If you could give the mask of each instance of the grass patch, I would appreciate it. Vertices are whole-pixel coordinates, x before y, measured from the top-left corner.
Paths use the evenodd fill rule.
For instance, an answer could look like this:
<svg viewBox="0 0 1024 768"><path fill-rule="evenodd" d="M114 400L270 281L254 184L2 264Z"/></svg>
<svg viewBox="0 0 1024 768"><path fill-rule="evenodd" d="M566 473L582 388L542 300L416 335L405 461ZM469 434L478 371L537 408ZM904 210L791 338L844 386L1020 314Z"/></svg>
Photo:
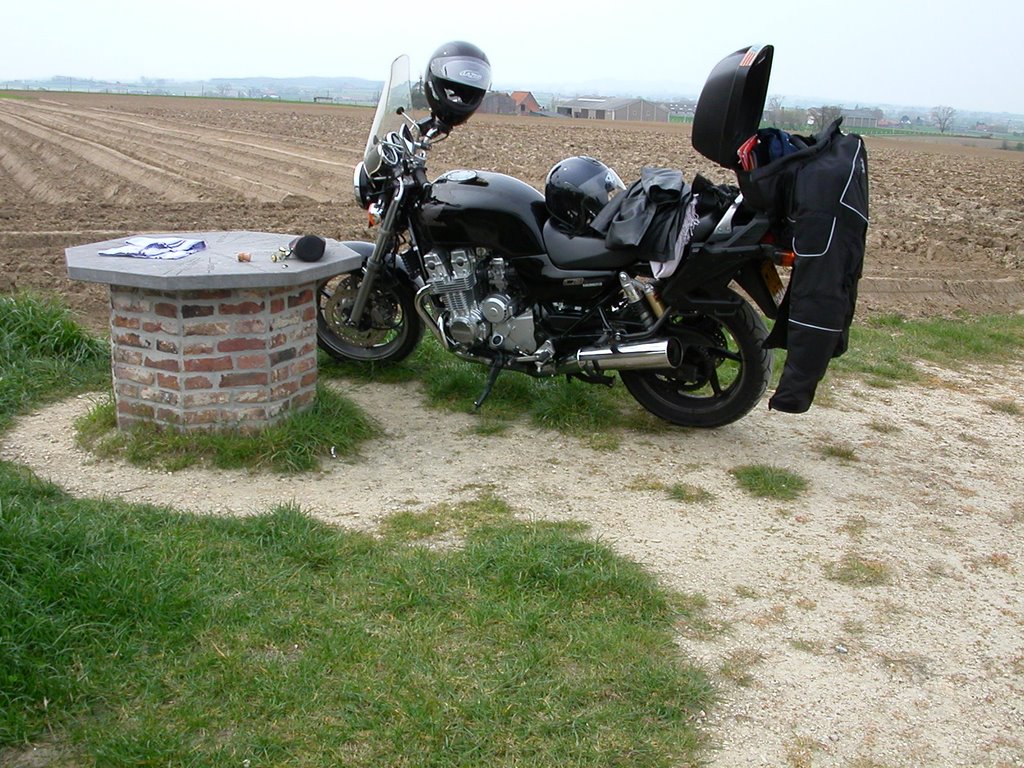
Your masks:
<svg viewBox="0 0 1024 768"><path fill-rule="evenodd" d="M1013 399L989 399L983 401L986 406L994 412L1019 417L1024 416L1024 408Z"/></svg>
<svg viewBox="0 0 1024 768"><path fill-rule="evenodd" d="M820 655L822 652L822 644L818 641L807 640L802 638L794 638L788 641L789 646L795 650L813 655Z"/></svg>
<svg viewBox="0 0 1024 768"><path fill-rule="evenodd" d="M924 360L956 370L966 364L1002 364L1024 355L1024 316L1002 316L910 321L894 314L859 320L852 326L849 350L830 364L830 375L853 375L876 387L892 387L902 383L927 383L916 361ZM674 428L642 411L622 386L606 388L560 377L536 379L513 371L501 373L490 397L480 411L490 422L517 419L526 414L535 425L573 435L607 434L625 428L643 432L660 432ZM488 372L484 366L464 361L447 353L428 335L408 359L396 364L365 364L339 363L321 355L320 375L376 382L420 382L430 406L468 413L482 392ZM784 364L785 354L778 354L770 388L776 388ZM596 450L615 450L614 439L593 444ZM819 388L818 401L829 402L827 380ZM879 423L877 431L887 433L888 427ZM495 427L485 422L484 434Z"/></svg>
<svg viewBox="0 0 1024 768"><path fill-rule="evenodd" d="M819 450L822 456L829 458L834 458L844 462L855 462L859 460L857 456L855 447L846 443L836 443L824 442L819 445Z"/></svg>
<svg viewBox="0 0 1024 768"><path fill-rule="evenodd" d="M680 482L669 485L645 476L637 476L626 486L628 490L639 491L662 491L672 500L684 503L704 503L714 499L714 495L705 489L689 483Z"/></svg>
<svg viewBox="0 0 1024 768"><path fill-rule="evenodd" d="M481 436L500 436L506 434L511 427L511 422L501 419L485 416L477 423L471 427L471 433Z"/></svg>
<svg viewBox="0 0 1024 768"><path fill-rule="evenodd" d="M670 499L685 503L703 503L711 500L715 497L708 491L698 486L686 483L675 483L665 489Z"/></svg>
<svg viewBox="0 0 1024 768"><path fill-rule="evenodd" d="M719 671L724 678L741 687L749 687L753 684L754 679L751 673L754 667L764 661L765 655L757 650L748 648L740 648L729 652L721 664Z"/></svg>
<svg viewBox="0 0 1024 768"><path fill-rule="evenodd" d="M700 624L700 600L667 592L639 567L582 535L580 526L521 523L494 497L432 511L432 519L463 527L464 547L441 549L409 545L415 525L390 523L379 537L332 528L289 506L243 520L190 516L157 507L74 499L22 469L0 462L0 582L0 745L21 745L44 736L69 763L111 766L188 764L202 765L405 766L409 765L666 766L698 763L702 741L693 720L713 702L708 677L681 659L673 640L681 625Z"/></svg>
<svg viewBox="0 0 1024 768"><path fill-rule="evenodd" d="M793 500L799 497L808 486L807 481L799 475L784 469L768 465L745 465L734 468L731 472L742 489L756 497L783 500Z"/></svg>
<svg viewBox="0 0 1024 768"><path fill-rule="evenodd" d="M901 433L902 428L897 425L892 423L875 419L868 423L869 428L882 435L889 435Z"/></svg>
<svg viewBox="0 0 1024 768"><path fill-rule="evenodd" d="M175 471L203 463L226 469L269 469L281 472L317 470L324 456L352 456L362 442L380 434L379 428L358 406L329 387L318 385L315 403L306 410L292 414L280 422L257 432L221 431L183 433L150 424L138 424L127 430L116 429L116 414L112 398L97 405L76 422L76 440L80 446L103 458L122 458L133 464Z"/></svg>
<svg viewBox="0 0 1024 768"><path fill-rule="evenodd" d="M865 535L870 525L866 517L862 515L852 515L847 517L846 521L837 529L855 539L860 539Z"/></svg>
<svg viewBox="0 0 1024 768"><path fill-rule="evenodd" d="M476 500L455 504L438 504L423 512L406 511L392 514L380 524L380 533L390 541L412 543L439 537L457 536L464 538L474 529L498 524L511 519L511 510L505 502L488 490L482 489Z"/></svg>
<svg viewBox="0 0 1024 768"><path fill-rule="evenodd" d="M603 451L614 450L620 445L614 431L627 427L647 431L660 431L664 426L639 417L639 407L622 387L597 386L564 377L534 378L518 372L506 371L499 376L491 394L479 411L484 435L495 429L495 424L518 419L525 414L534 425L561 433L590 438L592 448ZM445 352L433 338L427 336L410 357L399 363L388 365L363 365L322 360L321 376L350 378L361 381L403 382L420 381L424 395L430 407L465 413L473 412L475 402L484 390L488 369L484 366L467 362Z"/></svg>
<svg viewBox="0 0 1024 768"><path fill-rule="evenodd" d="M837 563L825 566L826 576L833 581L852 586L878 586L887 584L892 581L892 570L887 564L880 560L853 553L848 553Z"/></svg>
<svg viewBox="0 0 1024 768"><path fill-rule="evenodd" d="M899 383L918 383L925 379L913 361L924 360L955 371L967 364L1005 364L1024 355L1024 316L1014 315L951 318L909 321L899 315L885 315L856 322L851 329L849 350L830 364L830 371L858 374L869 384L888 388Z"/></svg>
<svg viewBox="0 0 1024 768"><path fill-rule="evenodd" d="M110 388L110 363L108 346L105 341L92 337L71 318L66 309L53 302L29 295L0 296L0 430L7 428L16 416L40 405L85 391Z"/></svg>

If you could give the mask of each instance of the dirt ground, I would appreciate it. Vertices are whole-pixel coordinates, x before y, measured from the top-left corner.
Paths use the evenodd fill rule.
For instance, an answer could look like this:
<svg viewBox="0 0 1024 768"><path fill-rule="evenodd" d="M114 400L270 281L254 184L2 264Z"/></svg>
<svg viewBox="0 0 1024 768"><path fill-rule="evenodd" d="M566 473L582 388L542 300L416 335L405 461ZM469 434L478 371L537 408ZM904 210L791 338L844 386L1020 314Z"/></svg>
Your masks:
<svg viewBox="0 0 1024 768"><path fill-rule="evenodd" d="M711 638L679 637L679 644L721 681L721 701L705 722L715 746L707 757L712 766L1024 766L1024 417L1024 382L1016 366L954 373L933 368L931 386L875 389L851 382L826 390L810 413L796 417L758 409L735 425L709 432L626 433L617 451L596 451L581 441L518 425L500 438L472 433L473 417L429 410L414 385L350 385L345 392L380 419L388 435L352 463L330 463L320 475L298 478L201 471L169 474L92 461L72 444L72 420L90 407L90 397L75 398L26 417L0 439L0 458L22 463L74 493L165 503L202 513L247 514L290 500L340 525L368 528L393 511L472 497L477 483L487 483L525 517L586 520L599 537L646 566L669 586L707 595L710 617L724 628ZM107 331L106 289L66 280L63 248L147 230L257 229L367 239L349 185L371 112L324 106L54 94L44 99L0 99L0 293L24 288L59 294L91 329ZM873 211L859 313L896 312L911 316L1024 311L1024 153L975 144L872 139L869 145ZM644 164L668 165L729 180L692 152L686 127L579 123L479 116L435 150L431 169L471 167L511 173L539 187L548 167L566 154L590 154L604 159L629 181ZM754 500L738 488L731 469L753 463L783 466L808 478L808 492L793 502ZM657 486L680 482L708 491L702 501L676 502ZM854 584L848 566L858 564L884 578L876 585Z"/></svg>

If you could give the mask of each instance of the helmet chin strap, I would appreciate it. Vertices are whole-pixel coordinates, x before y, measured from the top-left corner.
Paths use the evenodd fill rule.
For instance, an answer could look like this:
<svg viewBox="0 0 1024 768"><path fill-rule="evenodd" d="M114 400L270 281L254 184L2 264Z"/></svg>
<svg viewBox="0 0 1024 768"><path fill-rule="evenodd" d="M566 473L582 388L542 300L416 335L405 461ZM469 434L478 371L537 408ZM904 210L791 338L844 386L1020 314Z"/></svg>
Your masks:
<svg viewBox="0 0 1024 768"><path fill-rule="evenodd" d="M432 114L429 119L429 123L426 129L425 135L429 138L436 138L440 136L448 136L453 128L436 116Z"/></svg>

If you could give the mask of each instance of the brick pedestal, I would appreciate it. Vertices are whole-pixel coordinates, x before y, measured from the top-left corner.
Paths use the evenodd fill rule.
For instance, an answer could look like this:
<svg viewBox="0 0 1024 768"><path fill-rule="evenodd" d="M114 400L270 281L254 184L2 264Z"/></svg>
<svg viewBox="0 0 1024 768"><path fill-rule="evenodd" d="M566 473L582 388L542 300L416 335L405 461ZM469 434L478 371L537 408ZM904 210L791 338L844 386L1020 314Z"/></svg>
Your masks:
<svg viewBox="0 0 1024 768"><path fill-rule="evenodd" d="M317 378L316 349L315 283L290 288L162 292L139 288L111 287L111 331L113 383L120 429L141 421L182 429L233 428L256 431L313 402Z"/></svg>
<svg viewBox="0 0 1024 768"><path fill-rule="evenodd" d="M110 285L112 372L119 429L144 421L184 431L222 429L259 430L314 402L317 377L315 293L319 281L359 267L362 257L343 244L328 239L324 257L316 262L272 261L271 257L290 242L294 235L251 232L205 232L180 235L205 241L207 248L177 261L99 256L97 252L123 243L119 239L66 249L69 277ZM248 259L239 262L238 253L248 253Z"/></svg>

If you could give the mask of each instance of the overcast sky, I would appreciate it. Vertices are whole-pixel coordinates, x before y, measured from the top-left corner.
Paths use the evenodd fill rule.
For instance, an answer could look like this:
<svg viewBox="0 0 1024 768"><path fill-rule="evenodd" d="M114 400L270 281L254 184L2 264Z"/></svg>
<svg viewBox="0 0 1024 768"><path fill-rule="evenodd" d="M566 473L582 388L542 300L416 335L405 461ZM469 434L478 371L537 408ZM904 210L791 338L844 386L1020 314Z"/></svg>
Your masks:
<svg viewBox="0 0 1024 768"><path fill-rule="evenodd" d="M598 81L645 82L696 94L712 66L727 53L755 42L776 46L770 94L826 98L849 107L859 104L950 105L958 109L1024 113L1023 0L956 2L949 0L862 0L855 2L680 0L474 0L386 0L382 2L343 0L176 0L172 4L129 0L12 0L0 15L3 43L0 59L0 81L61 75L133 81L139 78L198 79L256 76L354 76L380 80L396 54L408 53L417 72L423 68L432 50L447 40L466 39L480 46L490 56L496 88L542 90L552 84Z"/></svg>

